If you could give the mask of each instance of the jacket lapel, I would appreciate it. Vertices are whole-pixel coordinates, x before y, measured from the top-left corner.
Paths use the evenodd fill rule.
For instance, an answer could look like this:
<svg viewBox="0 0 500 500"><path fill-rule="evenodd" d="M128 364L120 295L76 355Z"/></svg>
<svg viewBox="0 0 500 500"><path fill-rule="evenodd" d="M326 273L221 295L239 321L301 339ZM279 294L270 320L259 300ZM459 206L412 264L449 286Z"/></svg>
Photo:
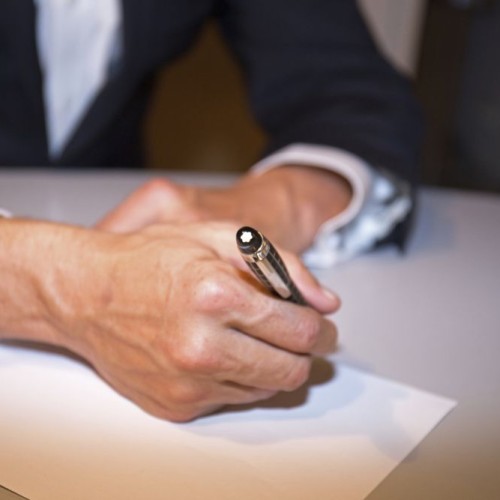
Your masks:
<svg viewBox="0 0 500 500"><path fill-rule="evenodd" d="M6 16L3 21L7 30L12 30L9 34L9 43L13 44L13 53L16 59L13 64L17 69L25 96L35 111L34 115L40 122L39 126L44 136L43 141L46 145L42 77L39 63L36 39L36 11L33 0L2 0L2 15Z"/></svg>

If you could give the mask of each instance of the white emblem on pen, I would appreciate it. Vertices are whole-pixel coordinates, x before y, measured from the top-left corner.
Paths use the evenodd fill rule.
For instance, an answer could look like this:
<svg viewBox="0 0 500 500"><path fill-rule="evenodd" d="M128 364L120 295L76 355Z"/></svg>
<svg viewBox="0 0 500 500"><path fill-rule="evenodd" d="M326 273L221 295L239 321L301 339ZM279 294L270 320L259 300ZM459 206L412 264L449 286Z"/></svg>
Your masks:
<svg viewBox="0 0 500 500"><path fill-rule="evenodd" d="M244 231L240 236L240 240L244 243L248 243L252 240L254 236L253 235L250 231Z"/></svg>

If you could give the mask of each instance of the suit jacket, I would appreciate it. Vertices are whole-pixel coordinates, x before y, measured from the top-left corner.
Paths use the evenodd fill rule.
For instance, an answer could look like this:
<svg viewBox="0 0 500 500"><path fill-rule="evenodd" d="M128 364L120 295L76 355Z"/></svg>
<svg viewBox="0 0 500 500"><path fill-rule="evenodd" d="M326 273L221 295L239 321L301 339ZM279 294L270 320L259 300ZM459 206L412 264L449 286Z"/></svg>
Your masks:
<svg viewBox="0 0 500 500"><path fill-rule="evenodd" d="M189 47L204 21L210 16L217 18L228 42L242 67L249 89L251 104L256 117L269 136L267 153L294 142L333 145L354 152L376 166L381 165L406 178L414 178L420 131L418 112L407 81L395 72L379 55L361 19L354 0L123 0L124 56L55 165L90 166L126 166L140 163L140 127L148 102L153 81L158 70ZM32 0L2 0L0 22L0 165L50 165L46 142L41 76L35 40L36 11Z"/></svg>

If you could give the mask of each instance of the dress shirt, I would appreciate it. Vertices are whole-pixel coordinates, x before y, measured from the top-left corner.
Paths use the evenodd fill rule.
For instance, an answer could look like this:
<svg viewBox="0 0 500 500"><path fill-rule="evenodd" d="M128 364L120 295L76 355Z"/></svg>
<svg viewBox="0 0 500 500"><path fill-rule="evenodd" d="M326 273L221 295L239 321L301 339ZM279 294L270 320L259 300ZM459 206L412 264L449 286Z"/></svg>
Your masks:
<svg viewBox="0 0 500 500"><path fill-rule="evenodd" d="M303 256L306 264L312 267L329 267L334 264L348 259L368 250L390 233L394 226L403 220L409 213L412 205L409 185L401 180L390 177L382 171L374 169L359 157L346 151L328 146L304 144L296 144L287 147L265 158L252 168L257 175L280 165L291 164L309 165L330 170L343 176L350 182L353 194L350 204L343 212L324 222L318 231L311 247Z"/></svg>
<svg viewBox="0 0 500 500"><path fill-rule="evenodd" d="M37 10L37 42L40 64L44 77L44 96L47 137L51 158L57 158L96 96L106 83L108 70L115 59L120 56L122 17L121 3L117 0L34 0Z"/></svg>
<svg viewBox="0 0 500 500"><path fill-rule="evenodd" d="M122 29L122 8L119 0L33 0L38 8L37 37L39 57L44 79L44 93L46 121L50 154L57 157L101 88L105 85L109 68L120 57ZM328 169L342 175L352 184L353 196L350 205L340 214L324 223L319 230L312 246L305 254L306 263L312 266L324 267L352 257L370 248L389 233L393 227L407 215L411 208L411 200L408 187L405 183L392 180L355 155L336 148L309 144L294 144L270 155L252 167L252 174L258 175L272 168L287 164L299 164Z"/></svg>

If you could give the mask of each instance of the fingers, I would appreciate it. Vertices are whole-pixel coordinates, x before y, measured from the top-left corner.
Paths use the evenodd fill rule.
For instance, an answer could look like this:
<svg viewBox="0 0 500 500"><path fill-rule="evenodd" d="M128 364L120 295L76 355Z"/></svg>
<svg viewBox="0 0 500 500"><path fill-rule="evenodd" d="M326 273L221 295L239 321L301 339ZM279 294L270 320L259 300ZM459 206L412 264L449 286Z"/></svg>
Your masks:
<svg viewBox="0 0 500 500"><path fill-rule="evenodd" d="M331 291L323 287L306 267L297 255L279 248L278 251L285 263L291 277L303 295L306 301L315 309L323 314L329 314L338 310L341 304L338 296ZM234 225L227 224L225 225L216 225L211 228L213 233L216 229L218 233L217 237L212 237L212 241L216 241L218 245L218 250L219 254L227 259L239 268L248 271L247 267L240 255L238 255L237 248L235 241L235 233L238 228Z"/></svg>
<svg viewBox="0 0 500 500"><path fill-rule="evenodd" d="M222 377L225 382L231 382L239 385L271 391L292 391L303 385L308 379L311 366L311 356L303 354L298 354L281 349L241 332L235 330L232 338L226 337L226 348L219 351L225 353L224 362L224 368L219 371L217 377Z"/></svg>
<svg viewBox="0 0 500 500"><path fill-rule="evenodd" d="M323 287L295 254L278 248L279 253L283 259L292 279L302 293L308 304L322 314L329 314L339 310L341 303L339 297L333 292ZM247 265L238 251L236 241L236 232L242 225L226 222L206 222L197 225L197 233L202 240L206 242L224 259L237 268L251 275L254 281L258 281L250 272Z"/></svg>
<svg viewBox="0 0 500 500"><path fill-rule="evenodd" d="M96 224L96 228L103 230L120 233L136 231L151 224L173 220L186 220L192 216L186 206L183 188L165 179L155 179L143 185L131 194L120 204Z"/></svg>
<svg viewBox="0 0 500 500"><path fill-rule="evenodd" d="M175 372L184 375L186 380L211 380L224 384L228 382L242 386L273 391L283 390L288 391L296 389L307 380L309 374L311 359L307 354L299 354L282 349L242 332L228 328L208 328L204 331L198 330L195 335L186 336L176 343L175 347L167 352L169 366L174 368Z"/></svg>
<svg viewBox="0 0 500 500"><path fill-rule="evenodd" d="M271 397L279 391L290 391L302 386L309 376L311 361L308 355L298 355L282 350L237 331L225 329L216 330L208 329L204 338L189 335L181 345L177 345L176 352L170 351L168 358L161 361L158 368L130 369L126 365L117 371L115 365L113 369L97 367L101 374L115 389L150 413L159 417L178 422L188 421L198 416L209 413L224 405L253 403ZM157 362L161 355L157 352Z"/></svg>
<svg viewBox="0 0 500 500"><path fill-rule="evenodd" d="M208 381L195 383L191 380L179 378L175 380L159 376L141 378L136 376L127 378L119 378L111 377L101 374L115 390L138 405L145 411L154 416L174 422L188 422L200 416L209 414L224 406L229 405L249 404L268 399L275 395L277 391L258 389L231 383L218 384Z"/></svg>
<svg viewBox="0 0 500 500"><path fill-rule="evenodd" d="M299 354L306 354L325 355L334 351L337 343L337 330L335 324L310 308L298 305L276 298L262 295L255 303L253 314L241 315L236 315L228 321L234 328L245 333L253 338L257 338L280 349Z"/></svg>
<svg viewBox="0 0 500 500"><path fill-rule="evenodd" d="M189 310L198 312L202 317L213 318L227 327L234 328L282 349L298 353L324 354L332 351L336 344L337 333L335 325L314 309L294 304L271 295L261 287L255 287L255 281L246 273L247 279L242 279L243 273L222 262L214 262L206 273L198 273L194 291L190 295L186 306Z"/></svg>
<svg viewBox="0 0 500 500"><path fill-rule="evenodd" d="M147 183L135 191L97 223L96 227L100 229L120 233L134 231L146 225L153 223L158 217L162 202L162 188L160 184Z"/></svg>
<svg viewBox="0 0 500 500"><path fill-rule="evenodd" d="M204 238L217 242L219 254L225 253L225 258L231 261L236 260L240 270L228 274L225 267L213 269L214 273L205 277L197 283L197 301L192 304L192 309L220 319L227 325L280 348L296 353L315 354L326 354L332 352L336 346L337 332L335 325L321 315L333 312L340 306L340 301L336 295L322 288L297 257L286 252L282 252L289 266L290 273L312 308L299 306L272 296L259 284L254 276L250 274L246 265L236 249L235 234L235 225L230 224L204 225L198 226Z"/></svg>

